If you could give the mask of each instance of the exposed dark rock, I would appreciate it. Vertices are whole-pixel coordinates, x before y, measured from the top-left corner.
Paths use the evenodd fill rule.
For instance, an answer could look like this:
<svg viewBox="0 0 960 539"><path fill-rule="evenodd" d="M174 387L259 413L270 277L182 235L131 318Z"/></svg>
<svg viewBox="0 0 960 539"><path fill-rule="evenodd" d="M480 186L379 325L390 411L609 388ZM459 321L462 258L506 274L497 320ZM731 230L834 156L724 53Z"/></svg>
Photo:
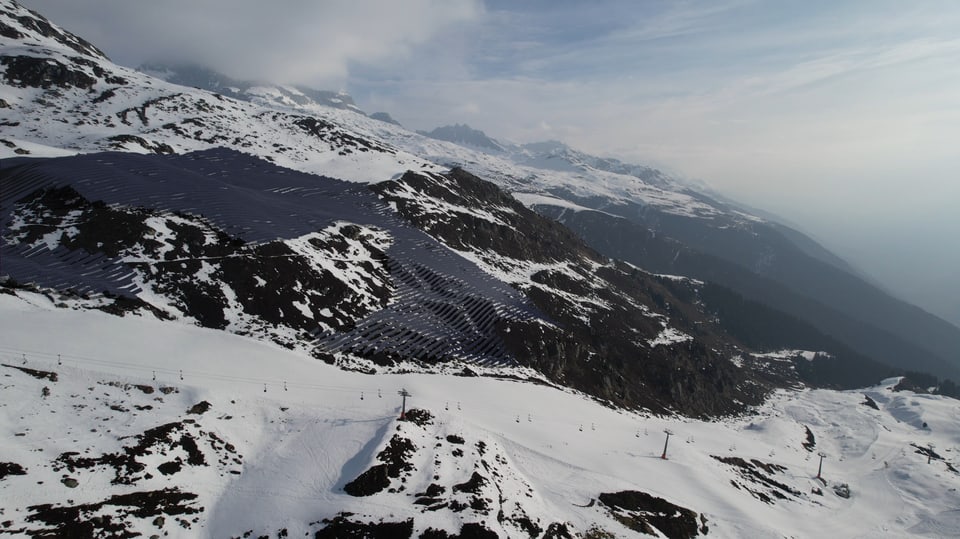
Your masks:
<svg viewBox="0 0 960 539"><path fill-rule="evenodd" d="M433 528L428 528L419 535L419 539L449 539L450 535L446 531Z"/></svg>
<svg viewBox="0 0 960 539"><path fill-rule="evenodd" d="M398 435L394 435L383 450L376 457L382 463L373 466L364 472L354 480L344 486L344 491L353 496L368 496L382 491L389 486L391 478L399 478L402 473L412 471L414 466L407 460L416 449L411 441Z"/></svg>
<svg viewBox="0 0 960 539"><path fill-rule="evenodd" d="M769 504L775 502L771 497L783 500L789 497L799 498L802 493L786 484L773 478L773 475L784 472L788 469L782 465L767 463L754 459L749 462L739 457L724 457L712 455L714 459L734 467L740 477L753 484L753 489L747 485L734 482L734 486L748 491L755 497ZM761 486L763 490L755 488Z"/></svg>
<svg viewBox="0 0 960 539"><path fill-rule="evenodd" d="M331 519L323 519L324 527L316 532L315 539L345 539L349 538L378 539L402 539L411 538L413 531L413 519L397 522L363 522L350 520L351 514L347 513L342 513Z"/></svg>
<svg viewBox="0 0 960 539"><path fill-rule="evenodd" d="M82 456L76 452L64 452L54 462L54 470L66 469L71 472L78 470L106 466L113 468L115 475L112 484L132 485L143 479L146 466L140 459L145 456L155 453L164 454L176 448L181 448L188 456L187 464L194 466L206 465L205 458L193 437L186 429L183 423L173 422L149 429L135 437L137 441L134 445L126 446L121 451L114 453L107 453L97 457ZM173 473L177 471L174 464L166 463L161 473ZM178 461L177 466L182 465Z"/></svg>
<svg viewBox="0 0 960 539"><path fill-rule="evenodd" d="M42 528L26 529L27 534L34 537L133 537L129 516L144 519L152 517L196 514L204 509L193 504L198 495L181 491L175 487L161 490L140 492L112 496L101 502L70 506L57 506L50 504L31 506L27 508L31 513L25 518L26 522L43 524ZM107 509L113 514L102 514Z"/></svg>
<svg viewBox="0 0 960 539"><path fill-rule="evenodd" d="M22 29L39 34L44 37L50 38L67 47L79 53L92 57L106 60L107 58L100 50L85 40L71 33L59 29L50 23L45 17L31 10L24 10L23 14L19 15L12 13L10 15ZM0 35L14 39L18 39L26 35L4 24L0 28Z"/></svg>
<svg viewBox="0 0 960 539"><path fill-rule="evenodd" d="M413 465L407 460L416 449L414 445L409 439L394 435L391 439L386 448L378 454L378 460L386 463L388 467L388 475L393 478L399 477L402 472L407 472L413 470Z"/></svg>
<svg viewBox="0 0 960 539"><path fill-rule="evenodd" d="M902 391L909 391L922 394L928 393L927 389L921 386L912 380L908 377L904 376L899 381L893 388L893 391L897 392Z"/></svg>
<svg viewBox="0 0 960 539"><path fill-rule="evenodd" d="M189 414L201 415L205 413L210 410L212 406L209 402L205 401L201 401L190 408L187 412Z"/></svg>
<svg viewBox="0 0 960 539"><path fill-rule="evenodd" d="M101 103L117 95L114 89L108 89L103 91L100 95L92 100L92 103L97 104Z"/></svg>
<svg viewBox="0 0 960 539"><path fill-rule="evenodd" d="M111 142L110 147L116 149L123 149L125 144L135 144L153 153L160 155L167 155L176 153L174 149L167 144L158 142L149 142L143 138L135 135L124 134L111 136L107 139Z"/></svg>
<svg viewBox="0 0 960 539"><path fill-rule="evenodd" d="M454 537L461 539L498 539L497 533L487 528L481 523L472 522L470 523L465 523L461 528L459 535Z"/></svg>
<svg viewBox="0 0 960 539"><path fill-rule="evenodd" d="M2 36L14 40L18 40L25 36L23 33L1 21L0 22L0 36Z"/></svg>
<svg viewBox="0 0 960 539"><path fill-rule="evenodd" d="M20 465L16 463L12 462L0 462L0 480L1 480L8 476L15 475L24 475L28 472Z"/></svg>
<svg viewBox="0 0 960 539"><path fill-rule="evenodd" d="M433 419L433 415L428 410L416 408L411 408L405 412L405 420L420 426L425 426L431 424Z"/></svg>
<svg viewBox="0 0 960 539"><path fill-rule="evenodd" d="M358 497L369 496L380 492L386 489L390 484L390 479L388 473L388 466L385 464L378 464L373 466L364 472L354 480L346 484L343 488L345 493Z"/></svg>
<svg viewBox="0 0 960 539"><path fill-rule="evenodd" d="M812 452L816 446L816 442L814 434L808 426L804 426L805 430L805 439L802 445L807 451Z"/></svg>
<svg viewBox="0 0 960 539"><path fill-rule="evenodd" d="M461 436L453 434L446 436L446 440L450 443L455 444L464 444L464 440Z"/></svg>
<svg viewBox="0 0 960 539"><path fill-rule="evenodd" d="M0 364L2 366L18 370L38 379L45 379L54 382L58 382L58 374L55 372L38 370L25 367L6 364Z"/></svg>
<svg viewBox="0 0 960 539"><path fill-rule="evenodd" d="M172 475L180 471L182 467L181 461L170 461L162 464L158 465L157 469L164 475Z"/></svg>
<svg viewBox="0 0 960 539"><path fill-rule="evenodd" d="M69 66L51 58L27 56L1 56L0 64L6 67L4 74L7 83L13 86L24 87L34 87L48 89L53 87L64 88L76 87L86 89L90 89L98 81L84 71L73 66Z"/></svg>
<svg viewBox="0 0 960 539"><path fill-rule="evenodd" d="M643 492L635 491L623 491L615 493L603 493L599 495L599 500L610 509L612 516L627 527L639 532L654 535L651 527L670 538L685 539L696 537L702 533L706 534L706 529L701 529L696 512Z"/></svg>
<svg viewBox="0 0 960 539"><path fill-rule="evenodd" d="M511 522L518 526L522 530L527 533L531 539L538 537L543 530L539 525L524 514L525 515L515 516L508 518L503 518L500 522Z"/></svg>
<svg viewBox="0 0 960 539"><path fill-rule="evenodd" d="M864 395L864 402L860 403L876 410L879 410L879 407L877 403L870 397L868 395Z"/></svg>
<svg viewBox="0 0 960 539"><path fill-rule="evenodd" d="M566 524L554 522L550 524L544 534L543 539L574 539L574 537L569 530Z"/></svg>
<svg viewBox="0 0 960 539"><path fill-rule="evenodd" d="M474 472L469 480L463 483L454 485L452 488L454 492L465 492L475 494L480 494L480 488L487 483L487 480L477 472Z"/></svg>
<svg viewBox="0 0 960 539"><path fill-rule="evenodd" d="M946 466L947 470L956 474L960 474L960 471L949 462L936 452L932 446L922 446L915 443L909 444L915 449L915 453L928 457L928 460L935 460L943 462Z"/></svg>
<svg viewBox="0 0 960 539"><path fill-rule="evenodd" d="M446 488L440 485L433 483L435 484L430 484L424 492L416 494L416 496L437 497L443 494L446 490Z"/></svg>
<svg viewBox="0 0 960 539"><path fill-rule="evenodd" d="M317 138L331 143L338 148L341 155L346 155L357 152L367 152L372 151L395 154L396 150L380 143L356 136L343 130L338 126L326 121L311 117L295 117L292 123L307 133Z"/></svg>
<svg viewBox="0 0 960 539"><path fill-rule="evenodd" d="M419 539L498 539L497 533L485 527L482 523L465 523L461 528L460 532L452 535L443 530L429 528L420 534Z"/></svg>

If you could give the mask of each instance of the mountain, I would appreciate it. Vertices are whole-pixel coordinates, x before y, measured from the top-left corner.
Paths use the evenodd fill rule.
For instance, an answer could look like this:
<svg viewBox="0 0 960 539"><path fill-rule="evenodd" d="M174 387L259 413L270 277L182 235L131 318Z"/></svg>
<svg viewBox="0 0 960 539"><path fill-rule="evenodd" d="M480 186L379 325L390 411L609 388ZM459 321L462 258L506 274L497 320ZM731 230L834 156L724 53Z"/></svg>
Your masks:
<svg viewBox="0 0 960 539"><path fill-rule="evenodd" d="M605 255L621 259L654 272L684 275L725 285L747 297L798 318L868 356L902 368L926 370L943 377L960 378L956 350L960 350L960 329L947 322L889 294L804 234L774 221L757 217L735 204L695 189L655 169L582 154L556 141L522 145L501 144L504 150L477 157L450 152L452 157L430 157L436 161L458 164L499 182L520 200L545 215L560 220ZM515 167L504 167L495 160L505 156Z"/></svg>
<svg viewBox="0 0 960 539"><path fill-rule="evenodd" d="M391 124L396 126L401 127L403 126L397 121L388 113L384 112L376 112L369 115L370 118Z"/></svg>
<svg viewBox="0 0 960 539"><path fill-rule="evenodd" d="M498 142L491 138L481 131L472 128L464 124L456 124L436 128L429 132L420 131L419 134L436 139L451 142L459 145L481 149L487 151L503 151L503 147Z"/></svg>
<svg viewBox="0 0 960 539"><path fill-rule="evenodd" d="M955 532L957 470L949 446L955 438L954 401L928 392L954 393L957 387L935 377L885 365L806 320L713 281L651 271L661 257L638 264L609 257L565 224L571 215L604 217L607 234L643 231L651 253L670 252L719 268L760 283L774 280L661 232L701 228L743 253L766 248L763 221L654 170L590 156L556 143L479 150L417 134L345 106L332 106L308 91L265 85L244 89L207 72L222 91L180 85L111 63L99 50L10 0L0 0L0 149L0 356L0 422L7 429L0 465L3 534L35 536L173 536L603 537L645 534L668 536L894 535ZM813 477L816 450L829 456L825 477ZM638 211L653 220L645 229L629 213Z"/></svg>
<svg viewBox="0 0 960 539"><path fill-rule="evenodd" d="M0 176L7 187L0 202L5 229L4 271L17 283L87 297L92 308L182 321L266 339L345 366L430 369L468 366L508 370L515 376L542 378L579 389L621 406L704 415L728 413L760 401L772 386L795 383L790 372L771 377L764 361L736 365L727 358L746 353L709 314L709 306L689 303L702 286L695 282L666 280L599 256L561 225L537 215L495 186L458 169L446 174L411 173L367 187L292 171L222 148L177 157L111 153L42 160L22 158L6 162Z"/></svg>
<svg viewBox="0 0 960 539"><path fill-rule="evenodd" d="M297 171L368 184L395 179L409 172L436 176L455 166L492 182L528 206L561 220L605 255L618 257L648 271L684 275L725 285L750 301L788 313L799 333L810 336L810 325L821 334L803 342L833 343L832 355L879 359L902 369L924 369L942 376L955 376L957 368L950 352L960 337L948 324L893 299L832 263L812 241L737 209L650 168L589 156L556 142L522 145L499 144L501 151L482 151L412 133L397 125L368 117L351 106L331 106L314 99L293 99L288 88L261 86L241 99L177 85L111 63L99 50L10 1L3 12L4 108L0 108L0 121L5 125L0 148L7 155L47 156L110 150L160 154L178 154L214 148L231 148ZM224 91L237 83L208 71L196 70L189 79ZM599 228L590 230L577 220L594 215ZM814 345L787 341L794 347L814 349ZM501 274L488 267L489 275L499 278ZM459 126L459 130L473 134L471 127ZM615 233L626 226L630 234Z"/></svg>
<svg viewBox="0 0 960 539"><path fill-rule="evenodd" d="M800 249L770 224L682 184L653 169L590 156L555 142L526 145L500 145L502 151L480 151L412 133L397 125L370 118L351 107L331 107L316 100L292 101L281 87L262 87L255 93L283 98L267 99L245 94L248 99L232 99L221 94L177 85L113 64L97 49L11 2L3 12L4 107L0 112L5 128L0 146L9 155L49 155L110 150L174 155L215 148L231 148L300 172L369 184L393 181L409 173L436 178L441 174L455 192L468 174L445 174L451 165L494 182L500 190L483 189L492 200L475 200L462 207L457 200L455 229L490 203L502 205L500 189L547 215L558 207L563 221L607 256L612 254L649 271L687 275L725 285L759 306L740 310L768 320L764 305L785 311L799 339L777 330L778 339L754 339L756 352L788 348L815 349L827 342L832 357L848 357L848 371L860 370L864 377L890 374L869 358L885 360L903 370L920 368L951 376L956 369L936 352L954 336L932 322L924 334L941 333L923 348L885 326L880 327L814 294L819 285L845 302L857 304L855 295L837 293L836 286L864 289L856 278L812 256L809 244ZM604 285L663 315L669 305L694 302L690 312L709 319L724 305L708 305L691 290L671 290L641 299L629 289L638 283L609 283ZM722 318L710 332L734 348L706 346L729 359L744 343L731 338ZM208 71L195 70L189 80L222 90L236 83ZM603 350L578 346L565 348L563 364L573 365ZM624 395L607 376L589 384L605 398ZM538 235L545 229L527 211L523 222L508 225ZM450 238L433 237L460 252L499 249L499 245L453 245ZM575 221L578 217L597 214L604 223L593 234ZM550 276L565 294L579 294L590 288ZM604 258L593 252L579 274L592 274ZM141 198L123 200L135 212L156 211ZM605 324L586 315L582 340L598 338L591 324ZM559 252L583 252L587 249L570 236ZM658 406L673 406L681 391L655 397ZM504 282L502 267L480 265L487 274ZM718 402L688 412L709 413L728 408ZM656 341L651 328L632 325L647 340ZM615 249L597 238L618 238L626 242ZM639 227L628 234L612 234L620 224ZM636 248L648 236L658 245L654 250ZM414 225L429 232L431 223L406 216ZM245 241L223 229L203 232ZM684 312L686 319L666 325L681 327L697 320ZM616 351L617 357L637 357L630 347ZM442 213L447 204L430 203L429 210ZM884 295L876 307L897 307ZM91 205L99 201L71 185ZM196 207L185 205L175 211L197 211ZM179 291L180 296L197 298L199 294ZM531 273L527 277L543 279L549 274ZM697 348L701 360L715 361ZM697 341L696 332L679 331ZM422 200L445 196L442 190ZM470 225L490 228L490 223L477 222ZM225 324L223 314L214 317L218 324ZM269 238L290 241L296 237L282 236ZM677 257L679 245L689 256ZM302 319L293 332L307 327ZM66 180L47 178L60 186ZM921 314L908 322L924 321ZM188 166L187 175L199 173Z"/></svg>
<svg viewBox="0 0 960 539"><path fill-rule="evenodd" d="M206 90L239 100L272 102L279 105L296 106L316 105L351 110L360 112L352 97L345 93L313 89L301 86L276 86L261 82L236 80L199 65L170 65L153 63L137 67L139 71L174 84Z"/></svg>

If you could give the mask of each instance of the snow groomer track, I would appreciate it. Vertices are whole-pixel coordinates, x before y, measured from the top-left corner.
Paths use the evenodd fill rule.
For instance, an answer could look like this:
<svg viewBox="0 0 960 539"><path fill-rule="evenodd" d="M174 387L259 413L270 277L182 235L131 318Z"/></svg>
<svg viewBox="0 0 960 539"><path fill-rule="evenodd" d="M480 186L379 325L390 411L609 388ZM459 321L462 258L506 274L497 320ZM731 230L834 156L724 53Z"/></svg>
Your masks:
<svg viewBox="0 0 960 539"><path fill-rule="evenodd" d="M348 352L362 357L389 356L430 361L456 359L488 365L515 365L496 332L497 323L505 319L528 319L540 316L521 293L481 271L476 266L402 220L366 186L293 171L225 148L174 156L158 156L121 153L103 153L53 159L10 159L0 163L0 217L3 227L1 274L19 282L81 293L103 292L132 297L142 292L123 260L66 248L53 242L39 246L17 244L7 234L17 202L40 189L70 186L89 201L198 216L232 236L251 244L294 238L313 233L336 222L345 221L386 231L391 237L387 264L394 289L387 306L364 317L349 331L315 331L316 344L324 352Z"/></svg>

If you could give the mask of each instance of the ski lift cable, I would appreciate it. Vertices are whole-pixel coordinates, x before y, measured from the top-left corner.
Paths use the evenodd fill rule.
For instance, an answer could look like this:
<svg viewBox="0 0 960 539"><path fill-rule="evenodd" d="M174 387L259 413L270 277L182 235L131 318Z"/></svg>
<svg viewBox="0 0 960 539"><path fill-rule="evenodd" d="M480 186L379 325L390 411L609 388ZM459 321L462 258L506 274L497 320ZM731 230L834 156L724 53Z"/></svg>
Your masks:
<svg viewBox="0 0 960 539"><path fill-rule="evenodd" d="M7 362L13 365L19 364L21 357L26 355L27 359L56 366L58 361L81 363L85 365L98 366L117 367L143 373L143 377L149 380L154 375L167 374L172 379L182 374L185 379L196 378L250 384L256 386L266 385L280 388L284 387L318 391L352 393L381 391L375 386L348 386L295 382L288 379L265 379L194 370L125 363L126 362L92 358L80 355L47 352L38 350L28 350L0 345L1 362ZM460 409L459 402L456 409Z"/></svg>
<svg viewBox="0 0 960 539"><path fill-rule="evenodd" d="M0 352L6 361L13 363L19 362L21 357L26 356L28 360L32 359L48 363L55 363L59 360L98 366L120 367L125 369L147 373L166 374L172 376L178 376L182 373L185 378L192 377L242 383L275 385L279 386L286 383L288 388L297 388L326 391L351 392L370 390L369 387L317 384L294 382L284 379L265 379L185 369L176 369L138 364L136 365L124 362L92 358L78 355L59 353L52 353L35 350L26 350L5 346L0 346Z"/></svg>

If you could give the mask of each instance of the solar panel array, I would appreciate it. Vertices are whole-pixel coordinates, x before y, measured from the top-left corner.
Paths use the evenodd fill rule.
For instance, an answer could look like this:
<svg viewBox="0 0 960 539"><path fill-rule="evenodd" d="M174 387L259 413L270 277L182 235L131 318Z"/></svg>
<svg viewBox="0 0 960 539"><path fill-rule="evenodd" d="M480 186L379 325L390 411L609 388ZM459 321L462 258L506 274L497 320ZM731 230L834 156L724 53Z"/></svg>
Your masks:
<svg viewBox="0 0 960 539"><path fill-rule="evenodd" d="M441 361L455 358L483 364L502 365L515 363L496 333L497 323L506 319L527 319L540 316L524 296L402 220L366 186L289 170L232 150L216 149L169 157L106 152L55 159L10 159L0 162L0 227L8 227L17 201L41 188L70 186L90 201L199 216L230 235L254 243L293 238L320 230L339 220L387 230L394 240L387 251L388 267L396 292L387 307L358 320L351 331L316 334L318 348L326 352L348 352L365 357L388 354L395 358ZM0 273L23 283L79 292L106 292L131 296L140 292L131 269L119 260L97 253L46 246L8 245L6 238L0 246Z"/></svg>

